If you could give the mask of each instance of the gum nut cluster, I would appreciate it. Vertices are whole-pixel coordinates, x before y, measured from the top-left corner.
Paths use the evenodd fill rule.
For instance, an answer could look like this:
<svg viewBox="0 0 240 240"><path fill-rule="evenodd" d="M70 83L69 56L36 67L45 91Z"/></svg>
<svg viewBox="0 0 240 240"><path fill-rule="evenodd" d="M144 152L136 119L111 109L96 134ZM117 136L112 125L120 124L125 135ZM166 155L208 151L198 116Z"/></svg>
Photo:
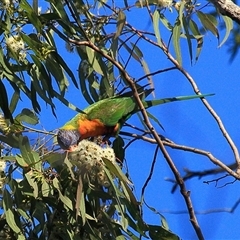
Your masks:
<svg viewBox="0 0 240 240"><path fill-rule="evenodd" d="M26 57L24 42L20 36L16 35L15 36L11 36L8 38L6 40L7 47L13 52L18 54L19 56L19 58L24 59Z"/></svg>
<svg viewBox="0 0 240 240"><path fill-rule="evenodd" d="M173 0L158 0L158 5L163 8L170 8L172 6L173 2Z"/></svg>
<svg viewBox="0 0 240 240"><path fill-rule="evenodd" d="M0 160L0 194L2 194L3 186L4 188L5 179L5 175L6 161Z"/></svg>
<svg viewBox="0 0 240 240"><path fill-rule="evenodd" d="M7 124L6 120L2 114L0 112L0 132L4 134L8 132L9 128Z"/></svg>
<svg viewBox="0 0 240 240"><path fill-rule="evenodd" d="M104 165L103 159L105 158L112 162L112 163L116 164L115 154L113 149L109 147L103 148L95 143L87 140L82 140L78 145L75 150L75 151L70 153L69 156L69 160L73 161L78 162L78 166L81 167L81 165L85 165L85 169L89 170L87 171L88 175L90 178L91 182L96 182L96 181L101 185L107 187L109 186L109 182L103 167Z"/></svg>
<svg viewBox="0 0 240 240"><path fill-rule="evenodd" d="M2 0L1 3L1 8L3 9L7 9L10 5L11 1L10 3L10 0Z"/></svg>

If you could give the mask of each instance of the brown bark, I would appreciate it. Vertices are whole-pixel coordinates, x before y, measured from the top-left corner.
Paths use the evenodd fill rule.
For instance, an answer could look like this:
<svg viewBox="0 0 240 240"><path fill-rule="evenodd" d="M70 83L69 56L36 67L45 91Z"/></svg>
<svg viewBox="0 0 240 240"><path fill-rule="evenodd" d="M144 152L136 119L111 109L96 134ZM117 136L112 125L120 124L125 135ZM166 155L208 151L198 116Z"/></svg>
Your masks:
<svg viewBox="0 0 240 240"><path fill-rule="evenodd" d="M212 0L213 4L218 8L222 15L225 15L229 17L233 20L239 24L240 24L240 7L230 0Z"/></svg>

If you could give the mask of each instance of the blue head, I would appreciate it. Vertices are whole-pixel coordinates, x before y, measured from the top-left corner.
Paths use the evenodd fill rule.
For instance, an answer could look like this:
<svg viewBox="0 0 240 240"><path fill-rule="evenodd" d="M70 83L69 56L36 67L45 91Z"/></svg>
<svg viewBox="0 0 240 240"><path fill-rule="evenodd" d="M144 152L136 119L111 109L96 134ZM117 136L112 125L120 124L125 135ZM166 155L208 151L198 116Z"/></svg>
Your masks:
<svg viewBox="0 0 240 240"><path fill-rule="evenodd" d="M81 136L78 130L71 130L59 129L57 136L57 140L60 147L65 150L70 150L71 148L72 147L78 145L78 144L80 140L80 136Z"/></svg>

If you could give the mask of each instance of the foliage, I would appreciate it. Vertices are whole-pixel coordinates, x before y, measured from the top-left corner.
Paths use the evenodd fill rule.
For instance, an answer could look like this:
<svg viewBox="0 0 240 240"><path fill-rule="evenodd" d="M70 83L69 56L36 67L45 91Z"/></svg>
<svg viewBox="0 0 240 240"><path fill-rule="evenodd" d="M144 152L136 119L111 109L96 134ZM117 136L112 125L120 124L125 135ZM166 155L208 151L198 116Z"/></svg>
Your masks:
<svg viewBox="0 0 240 240"><path fill-rule="evenodd" d="M164 71L175 69L182 71L183 62L182 43L187 44L190 61L198 61L203 47L204 35L208 30L217 38L219 47L227 41L233 27L233 22L229 17L223 16L214 10L211 14L205 10L209 3L204 6L195 1L181 1L174 3L170 1L138 1L131 7L127 1L118 2L119 6L114 7L105 1L94 1L90 4L86 1L64 1L52 0L46 1L47 7L43 12L38 8L38 1L34 0L32 4L25 0L18 1L6 0L1 2L0 35L1 39L0 60L0 104L3 114L0 119L1 163L8 163L7 171L1 170L2 196L2 208L5 212L0 219L2 239L136 239L143 237L154 239L179 239L168 227L164 217L160 214L160 221L155 225L146 223L143 217L142 208L144 201L139 201L133 193L132 185L122 167L125 155L124 140L119 136L112 145L117 158L121 160L121 164L114 163L104 156L101 160L101 169L96 173L99 178L101 171L107 184L100 184L99 180L90 181L89 168L72 156L58 151L56 146L50 144L55 134L30 127L38 124L39 120L36 114L44 110L39 98L49 106L56 117L56 100L81 113L79 108L70 103L64 96L70 85L79 88L86 101L91 104L102 99L124 94L135 96L133 92L147 91L146 87L154 88L153 75L144 57L144 50L140 48L138 42L143 39L151 46L159 50L168 57L174 66ZM127 22L128 11L132 9L141 12L142 8L148 11L152 26L152 31L146 32L137 29ZM63 44L70 53L79 57L78 74L71 68L71 64L65 61L61 51ZM16 114L18 104L24 95L32 105L33 111L26 108ZM220 40L218 17L223 18L225 31L224 37ZM133 66L137 66L144 74L144 77L134 76ZM149 127L146 123L144 116L139 116L145 128ZM148 117L160 123L156 118L149 113ZM33 136L34 141L29 140L32 133L39 133ZM22 176L16 180L16 172ZM194 89L195 93L201 97L200 93Z"/></svg>

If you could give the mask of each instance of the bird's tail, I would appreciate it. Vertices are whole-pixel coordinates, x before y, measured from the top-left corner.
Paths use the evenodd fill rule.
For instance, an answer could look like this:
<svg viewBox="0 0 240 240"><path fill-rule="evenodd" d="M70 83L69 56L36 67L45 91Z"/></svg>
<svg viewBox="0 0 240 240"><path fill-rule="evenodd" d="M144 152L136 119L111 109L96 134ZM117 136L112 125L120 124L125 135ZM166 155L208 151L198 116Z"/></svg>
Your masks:
<svg viewBox="0 0 240 240"><path fill-rule="evenodd" d="M158 105L172 102L176 101L189 100L197 98L204 98L209 96L213 96L215 94L201 94L197 95L181 96L169 98L165 98L156 100L152 100L142 101L145 108L149 108L149 107Z"/></svg>

